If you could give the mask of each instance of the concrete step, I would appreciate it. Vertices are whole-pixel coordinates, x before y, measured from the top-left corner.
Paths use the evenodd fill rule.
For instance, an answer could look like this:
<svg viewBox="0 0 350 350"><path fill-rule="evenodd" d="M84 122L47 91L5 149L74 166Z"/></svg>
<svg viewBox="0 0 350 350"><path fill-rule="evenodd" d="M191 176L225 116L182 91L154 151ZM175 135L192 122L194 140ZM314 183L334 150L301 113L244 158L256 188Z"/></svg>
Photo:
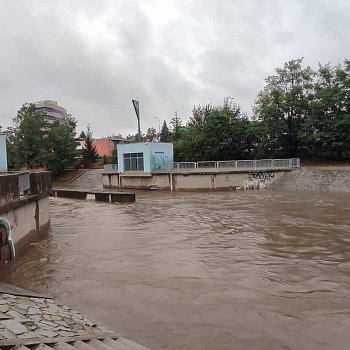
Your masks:
<svg viewBox="0 0 350 350"><path fill-rule="evenodd" d="M114 350L113 348L99 340L95 339L91 339L93 340L89 340L87 343L93 347L98 350Z"/></svg>
<svg viewBox="0 0 350 350"><path fill-rule="evenodd" d="M34 346L33 350L53 350L53 348L52 347L42 343L41 344Z"/></svg>
<svg viewBox="0 0 350 350"><path fill-rule="evenodd" d="M95 348L83 341L77 341L73 343L73 344L75 348L75 349L80 350L96 350Z"/></svg>
<svg viewBox="0 0 350 350"><path fill-rule="evenodd" d="M75 349L80 350L95 350L97 349L92 346L88 344L87 343L80 340L73 343Z"/></svg>
<svg viewBox="0 0 350 350"><path fill-rule="evenodd" d="M149 350L149 349L143 346L128 339L122 337L118 337L116 341L117 343L122 344L129 347L130 349L131 350Z"/></svg>
<svg viewBox="0 0 350 350"><path fill-rule="evenodd" d="M103 342L111 347L115 350L130 350L130 347L126 345L122 344L122 343L112 339L107 339L103 340Z"/></svg>
<svg viewBox="0 0 350 350"><path fill-rule="evenodd" d="M40 344L31 342L31 344L25 345L7 346L3 349L10 350L151 350L143 346L125 338L121 337L113 337L115 338L94 339L74 340L74 338L69 340L66 339L57 343L48 342L47 344L41 343Z"/></svg>
<svg viewBox="0 0 350 350"><path fill-rule="evenodd" d="M58 350L75 350L77 349L73 346L67 343L58 343L53 346L53 349Z"/></svg>

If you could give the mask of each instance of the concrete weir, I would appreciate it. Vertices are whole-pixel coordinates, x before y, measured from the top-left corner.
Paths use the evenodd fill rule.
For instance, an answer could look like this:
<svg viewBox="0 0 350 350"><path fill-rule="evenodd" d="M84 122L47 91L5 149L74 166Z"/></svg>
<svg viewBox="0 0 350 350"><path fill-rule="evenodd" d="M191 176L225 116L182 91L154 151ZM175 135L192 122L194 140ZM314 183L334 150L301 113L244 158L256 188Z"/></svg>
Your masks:
<svg viewBox="0 0 350 350"><path fill-rule="evenodd" d="M81 189L53 188L51 194L55 197L61 197L79 199L86 199L90 195L94 196L96 201L111 202L115 202L126 203L135 202L135 193L125 192L104 191Z"/></svg>
<svg viewBox="0 0 350 350"><path fill-rule="evenodd" d="M247 170L207 171L197 171L193 172L189 171L170 173L102 173L103 186L106 190L108 188L131 189L144 189L149 190L152 186L156 187L160 190L177 191L204 191L208 190L212 191L227 190L245 189L247 183L255 188L261 188L267 186L284 175L284 173L292 170L286 169L263 169L261 170Z"/></svg>

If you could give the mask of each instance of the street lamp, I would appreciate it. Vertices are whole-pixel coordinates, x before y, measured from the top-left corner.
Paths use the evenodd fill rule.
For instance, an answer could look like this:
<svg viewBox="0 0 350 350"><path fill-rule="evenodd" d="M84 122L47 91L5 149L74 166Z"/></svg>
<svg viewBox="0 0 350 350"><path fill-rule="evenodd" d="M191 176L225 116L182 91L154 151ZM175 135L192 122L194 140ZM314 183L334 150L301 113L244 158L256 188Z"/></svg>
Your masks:
<svg viewBox="0 0 350 350"><path fill-rule="evenodd" d="M133 104L138 121L138 142L141 142L141 138L140 121L139 105L139 101L133 100L132 99L132 104Z"/></svg>
<svg viewBox="0 0 350 350"><path fill-rule="evenodd" d="M157 117L153 117L153 118L158 120L158 137L160 137L160 119Z"/></svg>

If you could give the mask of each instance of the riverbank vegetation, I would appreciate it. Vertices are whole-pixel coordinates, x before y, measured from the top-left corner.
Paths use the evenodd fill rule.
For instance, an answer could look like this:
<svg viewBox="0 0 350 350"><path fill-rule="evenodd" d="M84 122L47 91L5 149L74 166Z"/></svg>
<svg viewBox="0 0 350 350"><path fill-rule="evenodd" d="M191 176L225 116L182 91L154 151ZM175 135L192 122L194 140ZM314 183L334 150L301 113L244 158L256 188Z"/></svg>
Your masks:
<svg viewBox="0 0 350 350"><path fill-rule="evenodd" d="M169 124L164 120L159 135L154 128L149 128L143 137L143 141L152 141L158 137L162 142L173 142L175 161L194 161L299 157L306 161L326 162L350 162L350 61L346 60L341 64L334 66L330 64L320 65L316 71L303 66L303 58L286 62L283 67L275 69L275 74L265 78L265 88L258 93L253 109L254 115L249 117L232 98L226 98L221 106L214 106L210 104L198 105L193 108L191 117L184 123L176 111ZM98 157L90 129L80 134L81 138L76 139L76 121L70 117L63 121L49 124L45 121L45 116L36 110L33 104L24 104L13 120L13 126L6 129L9 170L17 170L23 168L29 169L41 167L51 171L53 175L62 174L67 167L75 162L86 168L95 165ZM84 141L83 150L77 150L77 140ZM136 136L130 135L126 138L132 142L136 142ZM116 153L112 158L116 162ZM107 162L107 157L102 161Z"/></svg>
<svg viewBox="0 0 350 350"><path fill-rule="evenodd" d="M253 110L255 116L249 117L242 109L228 97L221 106L214 106L210 104L195 106L185 128L177 114L171 123L172 127L170 133L164 120L160 140L165 142L170 141L174 142L176 161L222 160L237 159L298 157L309 160L328 161L350 161L350 60L345 60L343 64L333 66L329 64L319 66L317 71L302 66L303 59L297 59L286 62L282 68L277 68L274 75L268 77L264 88L258 95Z"/></svg>
<svg viewBox="0 0 350 350"><path fill-rule="evenodd" d="M51 124L46 122L43 114L37 110L33 104L25 104L18 112L16 117L13 120L13 127L9 127L6 131L7 140L8 162L8 166L9 170L43 168L51 171L53 175L59 174L63 173L67 166L71 164L77 156L75 134L76 122L73 118L69 117L60 122L56 121Z"/></svg>
<svg viewBox="0 0 350 350"><path fill-rule="evenodd" d="M76 123L75 119L69 116L64 119L50 123L45 119L45 115L37 110L33 104L24 104L18 112L16 116L13 120L13 126L8 128L5 132L7 140L8 166L9 170L30 169L43 169L51 171L52 175L54 176L63 174L68 167L72 169L102 167L102 162L97 162L98 158L96 147L94 144L92 134L89 125L86 132L82 131L80 137L76 138ZM81 150L77 145L82 142Z"/></svg>

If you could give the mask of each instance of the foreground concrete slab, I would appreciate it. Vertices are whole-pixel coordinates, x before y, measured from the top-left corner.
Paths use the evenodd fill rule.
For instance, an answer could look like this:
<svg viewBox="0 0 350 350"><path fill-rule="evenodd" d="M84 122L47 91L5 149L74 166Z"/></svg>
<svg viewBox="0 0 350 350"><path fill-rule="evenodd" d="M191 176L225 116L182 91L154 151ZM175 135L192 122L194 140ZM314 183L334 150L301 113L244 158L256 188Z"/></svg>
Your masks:
<svg viewBox="0 0 350 350"><path fill-rule="evenodd" d="M0 317L0 350L15 350L40 349L44 350L63 349L101 349L148 350L143 346L121 337L67 306L58 303L52 299L21 288L3 284L0 284L0 305L3 311L2 314L5 317Z"/></svg>

